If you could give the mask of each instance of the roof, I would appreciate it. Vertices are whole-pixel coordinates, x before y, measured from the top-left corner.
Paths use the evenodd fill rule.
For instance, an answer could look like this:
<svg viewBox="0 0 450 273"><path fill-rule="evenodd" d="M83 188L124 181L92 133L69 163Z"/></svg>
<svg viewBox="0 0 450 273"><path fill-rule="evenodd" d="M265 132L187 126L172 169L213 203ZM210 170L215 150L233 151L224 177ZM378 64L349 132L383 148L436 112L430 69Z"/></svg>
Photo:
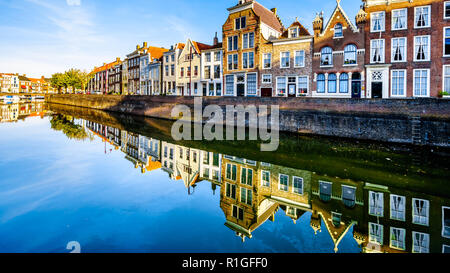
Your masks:
<svg viewBox="0 0 450 273"><path fill-rule="evenodd" d="M90 73L94 72L92 73L97 73L102 71L107 70L116 65L121 61L116 60L116 61L106 64L100 67L94 68L94 70Z"/></svg>
<svg viewBox="0 0 450 273"><path fill-rule="evenodd" d="M147 50L147 53L151 55L152 60L156 59L160 59L163 55L165 52L169 51L168 49L156 47L150 46L149 46L143 50Z"/></svg>
<svg viewBox="0 0 450 273"><path fill-rule="evenodd" d="M330 26L331 22L338 11L341 13L345 20L354 32L359 32L358 28L353 24L344 11L340 5L340 1L337 1L337 4L335 9L329 19L325 27L322 31L323 34Z"/></svg>
<svg viewBox="0 0 450 273"><path fill-rule="evenodd" d="M30 81L30 79L25 76L21 76L19 75L18 77L20 81Z"/></svg>
<svg viewBox="0 0 450 273"><path fill-rule="evenodd" d="M299 29L299 33L298 37L307 36L311 36L311 35L307 29L297 20L296 20L284 31L280 38L280 39L284 39L289 37L289 29L293 27L298 27Z"/></svg>
<svg viewBox="0 0 450 273"><path fill-rule="evenodd" d="M213 46L201 43L195 41L191 41L194 46L195 47L197 52L200 53L202 52L200 51L216 48Z"/></svg>
<svg viewBox="0 0 450 273"><path fill-rule="evenodd" d="M257 2L253 0L253 9L256 15L259 17L261 21L274 29L278 31L283 32L284 28L278 16Z"/></svg>

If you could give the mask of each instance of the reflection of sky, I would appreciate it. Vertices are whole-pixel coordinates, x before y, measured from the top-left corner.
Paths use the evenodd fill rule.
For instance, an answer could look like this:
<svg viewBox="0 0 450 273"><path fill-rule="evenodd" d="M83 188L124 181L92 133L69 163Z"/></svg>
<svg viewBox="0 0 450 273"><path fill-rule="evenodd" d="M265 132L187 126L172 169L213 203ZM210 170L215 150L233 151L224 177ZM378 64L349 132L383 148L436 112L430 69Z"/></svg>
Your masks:
<svg viewBox="0 0 450 273"><path fill-rule="evenodd" d="M274 223L268 221L252 233L254 237L243 242L231 230L224 226L225 218L219 206L219 187L214 194L208 182L199 183L193 195L188 195L182 182L170 180L165 172L159 170L143 174L125 159L121 151L104 152L105 147L99 138L83 141L70 140L61 133L51 129L48 119L30 118L23 122L0 124L0 141L3 145L0 151L0 252L70 252L64 248L69 241L80 241L82 252L333 252L333 242L325 229L316 236L309 225L310 214L306 213L294 224L281 210L276 214ZM359 252L350 230L338 248L343 252Z"/></svg>

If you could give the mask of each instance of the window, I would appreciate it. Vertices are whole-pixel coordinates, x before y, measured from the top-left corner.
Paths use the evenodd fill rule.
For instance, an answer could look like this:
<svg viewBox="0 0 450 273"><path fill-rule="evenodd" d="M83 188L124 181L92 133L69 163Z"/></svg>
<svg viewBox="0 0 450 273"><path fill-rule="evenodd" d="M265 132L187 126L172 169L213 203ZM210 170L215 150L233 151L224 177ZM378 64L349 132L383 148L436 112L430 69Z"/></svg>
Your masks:
<svg viewBox="0 0 450 273"><path fill-rule="evenodd" d="M262 185L262 186L269 187L270 187L270 172L268 171L262 171L261 175Z"/></svg>
<svg viewBox="0 0 450 273"><path fill-rule="evenodd" d="M344 204L348 207L352 207L355 205L356 199L356 188L354 187L342 185L342 200Z"/></svg>
<svg viewBox="0 0 450 273"><path fill-rule="evenodd" d="M272 75L270 74L263 74L262 77L262 83L264 84L268 84L272 83Z"/></svg>
<svg viewBox="0 0 450 273"><path fill-rule="evenodd" d="M216 79L220 78L220 65L214 65L214 78Z"/></svg>
<svg viewBox="0 0 450 273"><path fill-rule="evenodd" d="M209 66L205 66L204 69L204 75L205 79L207 79L211 78L211 70L210 72L211 67Z"/></svg>
<svg viewBox="0 0 450 273"><path fill-rule="evenodd" d="M282 68L286 68L290 67L290 52L281 52L281 62L280 67Z"/></svg>
<svg viewBox="0 0 450 273"><path fill-rule="evenodd" d="M226 196L233 199L236 199L236 185L228 183L226 183Z"/></svg>
<svg viewBox="0 0 450 273"><path fill-rule="evenodd" d="M406 9L401 9L393 10L392 13L392 30L398 30L407 29L407 9L405 8Z"/></svg>
<svg viewBox="0 0 450 273"><path fill-rule="evenodd" d="M298 35L298 28L291 28L290 31L290 38L296 38Z"/></svg>
<svg viewBox="0 0 450 273"><path fill-rule="evenodd" d="M211 62L211 53L207 53L205 54L206 60L206 62Z"/></svg>
<svg viewBox="0 0 450 273"><path fill-rule="evenodd" d="M344 65L355 64L357 63L357 49L356 45L352 44L348 44L344 49Z"/></svg>
<svg viewBox="0 0 450 273"><path fill-rule="evenodd" d="M347 73L341 73L339 77L339 93L348 93L349 89L349 77Z"/></svg>
<svg viewBox="0 0 450 273"><path fill-rule="evenodd" d="M396 220L405 221L405 197L391 194L390 197L390 218Z"/></svg>
<svg viewBox="0 0 450 273"><path fill-rule="evenodd" d="M414 60L417 61L429 61L430 55L430 36L416 36L414 40Z"/></svg>
<svg viewBox="0 0 450 273"><path fill-rule="evenodd" d="M295 51L295 60L294 67L304 67L305 63L304 64L305 56L305 51L301 50L303 51Z"/></svg>
<svg viewBox="0 0 450 273"><path fill-rule="evenodd" d="M232 55L228 55L228 70L233 70L238 69L238 54L230 54Z"/></svg>
<svg viewBox="0 0 450 273"><path fill-rule="evenodd" d="M173 63L171 66L171 76L174 76L175 74L175 66Z"/></svg>
<svg viewBox="0 0 450 273"><path fill-rule="evenodd" d="M214 61L216 62L220 61L221 53L219 52L215 52L214 55Z"/></svg>
<svg viewBox="0 0 450 273"><path fill-rule="evenodd" d="M320 93L325 93L325 75L323 74L318 74L317 79L317 92Z"/></svg>
<svg viewBox="0 0 450 273"><path fill-rule="evenodd" d="M379 192L377 192L369 191L369 214L375 216L383 217L383 193Z"/></svg>
<svg viewBox="0 0 450 273"><path fill-rule="evenodd" d="M413 198L413 209L412 213L413 219L412 223L416 224L428 226L429 206L429 202L428 200L418 199Z"/></svg>
<svg viewBox="0 0 450 273"><path fill-rule="evenodd" d="M228 51L233 51L238 50L238 36L236 35L234 36L228 37Z"/></svg>
<svg viewBox="0 0 450 273"><path fill-rule="evenodd" d="M235 29L237 30L246 28L246 17L239 17L241 18L236 18L235 21Z"/></svg>
<svg viewBox="0 0 450 273"><path fill-rule="evenodd" d="M254 34L253 32L251 33L247 33L243 34L243 47L244 49L253 48L254 46Z"/></svg>
<svg viewBox="0 0 450 273"><path fill-rule="evenodd" d="M332 50L330 47L325 47L321 49L321 66L328 66L333 65L333 61Z"/></svg>
<svg viewBox="0 0 450 273"><path fill-rule="evenodd" d="M430 238L429 234L417 232L412 232L413 242L413 247L412 252L415 253L429 253L429 246Z"/></svg>
<svg viewBox="0 0 450 273"><path fill-rule="evenodd" d="M393 38L392 41L392 48L391 52L392 56L391 55L392 61L393 62L406 62L406 56L407 58L406 49L406 44L407 38L405 37L401 37L403 38Z"/></svg>
<svg viewBox="0 0 450 273"><path fill-rule="evenodd" d="M449 93L450 93L450 65L447 65L443 67L443 91Z"/></svg>
<svg viewBox="0 0 450 273"><path fill-rule="evenodd" d="M374 39L376 40L371 40L371 63L384 63L384 39Z"/></svg>
<svg viewBox="0 0 450 273"><path fill-rule="evenodd" d="M227 163L226 176L227 179L236 181L237 169L236 165L228 164Z"/></svg>
<svg viewBox="0 0 450 273"><path fill-rule="evenodd" d="M252 52L246 52L244 53L243 54L243 68L247 69L248 68L253 68L254 66L254 53Z"/></svg>
<svg viewBox="0 0 450 273"><path fill-rule="evenodd" d="M377 32L384 31L385 29L385 13L384 11L382 12L377 12L371 13L371 32Z"/></svg>
<svg viewBox="0 0 450 273"><path fill-rule="evenodd" d="M374 243L376 243L382 245L383 243L383 226L375 223L370 223L369 221L369 242Z"/></svg>
<svg viewBox="0 0 450 273"><path fill-rule="evenodd" d="M331 200L332 190L332 183L323 181L319 181L319 196L321 200L326 202L330 200Z"/></svg>
<svg viewBox="0 0 450 273"><path fill-rule="evenodd" d="M450 253L450 246L448 245L443 245L442 248L442 253Z"/></svg>
<svg viewBox="0 0 450 273"><path fill-rule="evenodd" d="M277 77L277 92L278 96L284 96L286 93L286 86L287 82L286 77Z"/></svg>
<svg viewBox="0 0 450 273"><path fill-rule="evenodd" d="M303 194L303 178L293 176L293 193L299 194Z"/></svg>
<svg viewBox="0 0 450 273"><path fill-rule="evenodd" d="M298 91L298 95L304 95L308 93L308 77L306 76L299 76L297 79L298 85L297 83Z"/></svg>
<svg viewBox="0 0 450 273"><path fill-rule="evenodd" d="M252 205L252 191L246 188L241 188L241 195L240 202L248 205Z"/></svg>
<svg viewBox="0 0 450 273"><path fill-rule="evenodd" d="M450 27L445 27L443 33L444 31L444 43L443 48L444 52L443 55L449 57L450 55ZM450 7L450 3L449 1L449 5Z"/></svg>
<svg viewBox="0 0 450 273"><path fill-rule="evenodd" d="M343 37L343 29L342 24L338 23L337 23L334 28L334 37Z"/></svg>
<svg viewBox="0 0 450 273"><path fill-rule="evenodd" d="M253 74L247 74L247 95L256 95L257 91L257 74L255 73L251 73Z"/></svg>
<svg viewBox="0 0 450 273"><path fill-rule="evenodd" d="M246 168L242 168L241 173L241 183L247 185L252 186L253 176L253 170L251 169Z"/></svg>
<svg viewBox="0 0 450 273"><path fill-rule="evenodd" d="M284 191L288 191L289 176L288 175L280 174L279 177L279 190Z"/></svg>
<svg viewBox="0 0 450 273"><path fill-rule="evenodd" d="M226 94L229 95L234 95L234 75L227 75L225 76L226 82Z"/></svg>
<svg viewBox="0 0 450 273"><path fill-rule="evenodd" d="M237 219L240 220L244 220L244 213L243 209L234 205L232 205L232 216Z"/></svg>
<svg viewBox="0 0 450 273"><path fill-rule="evenodd" d="M428 93L429 85L429 70L427 69L418 69L414 70L414 80L413 78L414 84L414 96L419 97L424 97L429 96L429 91Z"/></svg>
<svg viewBox="0 0 450 273"><path fill-rule="evenodd" d="M446 1L448 2L444 2L444 19L450 19L450 1Z"/></svg>
<svg viewBox="0 0 450 273"><path fill-rule="evenodd" d="M450 207L442 207L442 236L446 238L450 238Z"/></svg>
<svg viewBox="0 0 450 273"><path fill-rule="evenodd" d="M430 27L431 23L430 10L430 6L424 6L420 7L416 7L415 9L414 26L416 28L421 28Z"/></svg>
<svg viewBox="0 0 450 273"><path fill-rule="evenodd" d="M337 79L336 74L332 73L328 75L328 93L336 93L336 89Z"/></svg>
<svg viewBox="0 0 450 273"><path fill-rule="evenodd" d="M406 94L406 70L393 70L391 71L392 75L392 79L391 81L392 83L391 92L391 96L405 96Z"/></svg>
<svg viewBox="0 0 450 273"><path fill-rule="evenodd" d="M391 227L390 232L390 247L393 248L404 250L405 248L405 229Z"/></svg>
<svg viewBox="0 0 450 273"><path fill-rule="evenodd" d="M270 68L271 68L271 53L267 53L263 54L263 61L264 67L265 69Z"/></svg>

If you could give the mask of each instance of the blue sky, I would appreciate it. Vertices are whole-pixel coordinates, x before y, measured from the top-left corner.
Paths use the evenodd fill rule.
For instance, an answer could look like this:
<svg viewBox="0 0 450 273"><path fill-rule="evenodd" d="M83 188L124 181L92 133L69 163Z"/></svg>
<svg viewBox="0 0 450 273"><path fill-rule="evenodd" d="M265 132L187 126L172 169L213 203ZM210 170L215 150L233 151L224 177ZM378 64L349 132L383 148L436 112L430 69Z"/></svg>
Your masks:
<svg viewBox="0 0 450 273"><path fill-rule="evenodd" d="M0 0L0 72L11 72L25 74L32 77L49 76L53 73L63 71L72 67L89 70L105 62L113 61L117 56L122 58L134 49L137 44L146 41L151 45L165 47L178 42L185 42L187 38L210 44L215 32L221 33L221 27L228 15L227 8L236 4L239 0L126 0ZM278 13L284 25L288 25L297 17L308 29L312 31L312 21L316 13L323 10L327 19L336 5L336 0L259 0L259 2L268 8L277 7ZM342 0L341 4L350 18L353 20L361 4L361 0Z"/></svg>

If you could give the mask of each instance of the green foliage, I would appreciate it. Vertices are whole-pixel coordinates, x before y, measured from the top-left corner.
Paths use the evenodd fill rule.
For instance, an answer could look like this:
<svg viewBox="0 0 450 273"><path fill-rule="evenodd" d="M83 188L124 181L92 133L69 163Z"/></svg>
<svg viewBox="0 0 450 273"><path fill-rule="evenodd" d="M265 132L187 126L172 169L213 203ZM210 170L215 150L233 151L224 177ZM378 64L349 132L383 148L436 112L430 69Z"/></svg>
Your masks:
<svg viewBox="0 0 450 273"><path fill-rule="evenodd" d="M84 139L88 138L88 135L82 126L74 124L73 117L60 114L57 114L53 115L50 122L51 124L51 128L58 131L61 131L70 139L84 140Z"/></svg>
<svg viewBox="0 0 450 273"><path fill-rule="evenodd" d="M84 92L91 75L85 71L80 71L82 70L72 68L67 71L63 73L57 73L53 74L51 79L51 83L53 87L58 89L59 94L63 88L67 91L67 87L72 87L72 92L74 93L76 89L82 89Z"/></svg>

